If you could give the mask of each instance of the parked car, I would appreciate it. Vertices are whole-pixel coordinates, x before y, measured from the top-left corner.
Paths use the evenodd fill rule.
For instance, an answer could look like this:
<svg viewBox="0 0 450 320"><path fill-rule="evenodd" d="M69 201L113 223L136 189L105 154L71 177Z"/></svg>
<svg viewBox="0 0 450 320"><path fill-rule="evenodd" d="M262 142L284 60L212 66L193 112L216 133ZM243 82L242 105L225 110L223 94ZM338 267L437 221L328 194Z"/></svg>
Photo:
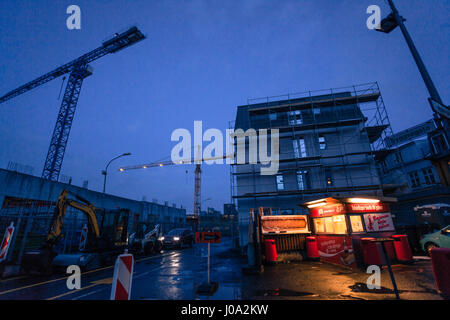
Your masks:
<svg viewBox="0 0 450 320"><path fill-rule="evenodd" d="M168 235L166 235L161 238L163 245L163 247L173 247L182 248L183 245L187 245L191 247L192 247L195 240L195 236L192 230L184 228L176 228L178 229L173 229L166 234Z"/></svg>
<svg viewBox="0 0 450 320"><path fill-rule="evenodd" d="M437 247L450 248L450 225L436 232L430 234L424 235L422 239L420 240L420 244L422 249L429 254L430 254L430 250Z"/></svg>

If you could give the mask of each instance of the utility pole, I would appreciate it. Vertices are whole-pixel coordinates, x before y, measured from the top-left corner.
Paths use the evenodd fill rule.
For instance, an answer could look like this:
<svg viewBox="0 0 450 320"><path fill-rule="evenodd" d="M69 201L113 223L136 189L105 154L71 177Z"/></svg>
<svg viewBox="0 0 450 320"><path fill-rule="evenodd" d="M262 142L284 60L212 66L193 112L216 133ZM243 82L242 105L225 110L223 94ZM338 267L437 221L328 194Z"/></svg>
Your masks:
<svg viewBox="0 0 450 320"><path fill-rule="evenodd" d="M399 12L395 6L393 0L387 0L391 8L394 17L397 24L400 28L410 50L417 65L422 77L429 92L431 98L438 102L442 104L443 103L437 90L433 82L417 49L411 37L404 24L405 19L401 16L400 16Z"/></svg>
<svg viewBox="0 0 450 320"><path fill-rule="evenodd" d="M444 104L439 94L411 37L404 24L405 19L400 14L392 0L387 0L392 12L386 18L381 21L380 26L375 30L386 33L389 33L399 26L418 68L423 80L424 81L430 96L428 100L433 113L433 117L437 129L428 134L428 138L432 154L429 159L435 167L441 180L442 185L446 186L450 186L450 170L448 165L450 158L450 121L449 123L450 108Z"/></svg>

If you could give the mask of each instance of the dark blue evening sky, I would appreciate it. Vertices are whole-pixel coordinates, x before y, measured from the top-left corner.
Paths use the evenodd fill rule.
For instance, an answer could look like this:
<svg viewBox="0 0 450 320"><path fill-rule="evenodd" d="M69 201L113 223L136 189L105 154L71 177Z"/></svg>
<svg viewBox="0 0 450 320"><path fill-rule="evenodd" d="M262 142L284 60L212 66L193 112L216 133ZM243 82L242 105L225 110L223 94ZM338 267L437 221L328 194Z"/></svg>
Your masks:
<svg viewBox="0 0 450 320"><path fill-rule="evenodd" d="M90 1L23 1L1 0L0 5L0 96L13 89L96 47L116 32L135 24L148 36L146 40L114 55L108 55L92 63L95 73L84 82L61 173L73 177L73 184L81 185L83 180L89 180L89 189L102 190L102 177L100 173L109 159L123 152L132 152L133 156L122 159L112 165L108 183L108 192L133 199L156 199L181 204L191 210L193 206L194 167L171 167L118 173L118 166L144 163L168 157L175 143L170 141L171 132L179 127L193 130L193 120L202 120L204 128L227 129L229 120L234 120L237 105L245 104L248 98L277 95L378 81L395 132L432 118L427 99L428 94L399 30L387 35L366 29L366 8L372 4L381 5L383 17L389 12L383 0L265 1L261 0L221 1L134 1L128 0ZM61 84L60 78L0 105L0 166L5 168L9 160L33 166L36 176L41 173L60 103L57 99ZM397 7L407 20L407 26L444 101L450 103L449 21L450 0L396 0ZM221 210L224 202L229 202L229 166L203 166L203 199L212 198L202 206L211 205ZM71 4L80 5L82 14L82 29L70 31L66 28L66 8Z"/></svg>

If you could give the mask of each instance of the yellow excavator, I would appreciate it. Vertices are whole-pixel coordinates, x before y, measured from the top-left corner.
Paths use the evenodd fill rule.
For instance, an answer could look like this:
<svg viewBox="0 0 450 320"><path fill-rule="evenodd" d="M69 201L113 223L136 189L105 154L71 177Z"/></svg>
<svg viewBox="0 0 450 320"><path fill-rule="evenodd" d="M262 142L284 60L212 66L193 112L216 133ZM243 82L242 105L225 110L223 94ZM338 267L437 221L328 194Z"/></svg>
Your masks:
<svg viewBox="0 0 450 320"><path fill-rule="evenodd" d="M55 269L64 269L71 265L78 265L83 270L87 270L114 262L115 256L123 252L127 245L128 237L128 222L129 210L125 209L120 209L107 212L104 210L99 213L91 202L66 190L63 190L59 196L47 235L46 240L40 249L25 252L21 261L22 272L29 273L49 274ZM62 229L68 206L77 209L86 215L88 222L88 230L86 244L82 251L69 254L59 254L54 250L58 243L63 236ZM70 199L70 195L77 200Z"/></svg>

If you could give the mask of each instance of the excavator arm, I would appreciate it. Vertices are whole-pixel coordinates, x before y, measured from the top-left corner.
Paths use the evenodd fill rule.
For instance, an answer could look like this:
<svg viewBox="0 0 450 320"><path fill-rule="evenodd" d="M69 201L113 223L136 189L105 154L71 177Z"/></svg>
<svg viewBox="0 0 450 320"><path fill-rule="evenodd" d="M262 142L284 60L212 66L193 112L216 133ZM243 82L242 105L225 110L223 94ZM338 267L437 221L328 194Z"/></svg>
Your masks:
<svg viewBox="0 0 450 320"><path fill-rule="evenodd" d="M71 193L67 190L63 190L60 195L56 204L55 209L49 231L47 235L47 245L52 246L57 242L61 235L62 227L67 210L69 206L79 210L87 216L89 224L91 229L94 233L96 238L100 238L100 232L97 219L95 213L95 208L93 204L86 200L76 195L72 194L79 202L68 198Z"/></svg>

